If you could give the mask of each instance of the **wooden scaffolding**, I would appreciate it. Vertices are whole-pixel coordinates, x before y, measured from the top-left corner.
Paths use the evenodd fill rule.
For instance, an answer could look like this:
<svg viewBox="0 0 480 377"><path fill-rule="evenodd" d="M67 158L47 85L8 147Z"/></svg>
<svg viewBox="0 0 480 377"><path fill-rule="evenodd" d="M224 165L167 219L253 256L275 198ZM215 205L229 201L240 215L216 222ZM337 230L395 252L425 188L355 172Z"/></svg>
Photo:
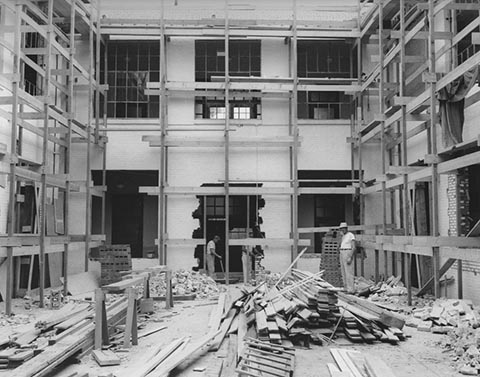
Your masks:
<svg viewBox="0 0 480 377"><path fill-rule="evenodd" d="M373 233L364 229L364 234L358 237L363 247L375 251L375 278L377 282L381 273L379 263L381 252L384 260L383 275L397 274L397 264L401 266L401 275L407 287L409 305L412 294L411 273L412 259L416 258L417 267L423 260L432 262L433 277L420 282L422 287L419 293L423 293L433 284L435 296L440 297L440 277L457 261L458 298L463 296L462 273L462 260L480 262L478 249L480 242L476 237L439 237L439 177L465 167L480 163L478 139L463 142L442 150L438 144L439 126L437 93L478 65L480 58L480 53L469 48L470 55L457 62L457 48L460 42L468 40L471 48L478 36L480 2L476 1L462 1L458 0L440 1L431 0L414 2L406 0L394 1L380 0L373 3L361 0L360 5L365 11L358 43L365 46L363 52L370 46L378 52L374 56L359 56L359 63L375 62L373 69L366 72L359 68L363 76L361 88L356 100L357 109L353 123L351 141L357 156L354 166L363 173L365 150L370 147L377 148L381 155L381 174L374 177L360 175L361 217L365 225L365 201L370 194L381 193L382 223ZM409 185L416 182L427 182L429 190L430 216L430 228L427 235L415 235ZM413 138L424 135L426 154L421 161L411 162L408 155ZM471 19L460 31L457 27L457 16L459 12L469 12ZM478 95L473 94L465 100L465 108L479 101ZM379 111L367 111L369 94L379 102L371 106ZM449 20L448 27L439 28L441 18ZM442 71L438 70L439 61L444 65Z"/></svg>
<svg viewBox="0 0 480 377"><path fill-rule="evenodd" d="M55 257L57 264L51 263L50 275L64 278L63 286L66 295L68 287L69 252L84 252L85 271L88 267L88 257L90 249L99 245L104 239L104 235L91 235L91 212L92 194L104 198L104 185L95 188L91 181L91 154L96 148L105 152L106 137L100 133L99 105L101 95L105 95L106 86L100 84L100 60L101 39L99 29L99 2L86 2L77 0L50 0L43 2L1 0L0 4L2 16L0 47L7 57L11 53L13 65L4 64L4 70L0 76L0 86L9 94L1 97L0 116L10 123L10 145L1 145L0 164L0 173L8 177L8 194L7 234L0 235L0 257L5 258L6 269L0 278L5 285L6 314L12 314L11 299L18 287L20 258L30 258L29 289L31 284L34 256L38 256L38 277L40 304L43 308L46 278L46 256ZM85 195L85 234L72 234L69 218L72 214L71 200L74 195ZM23 186L32 186L35 193L35 218L30 227L21 228L20 204L25 197L22 193ZM86 181L76 181L72 179L72 146L75 142L84 144L85 171ZM41 151L41 159L26 158L23 144L32 134L41 139L41 144L36 144L34 153ZM80 63L76 49L80 35L88 41L88 62ZM81 113L75 110L75 96L83 96L88 99ZM29 70L36 78L35 82L29 81L25 74ZM103 205L102 225L106 217Z"/></svg>
<svg viewBox="0 0 480 377"><path fill-rule="evenodd" d="M169 239L166 227L166 205L170 196L187 195L223 195L227 204L231 196L256 195L280 195L290 197L291 227L289 238L251 238L229 239L229 206L225 205L225 250L229 250L229 246L254 246L291 247L291 261L298 255L298 248L309 245L310 240L300 239L298 224L298 196L304 194L329 194L352 195L356 192L354 186L338 187L299 187L298 170L298 156L301 143L297 112L298 91L336 91L349 94L360 92L361 86L357 79L334 80L299 77L297 73L297 39L319 38L335 38L353 40L360 37L359 23L342 20L318 23L314 18L306 20L304 15L309 13L308 7L300 1L292 0L290 8L284 11L288 16L281 20L254 20L254 14L238 18L239 5L225 0L223 16L209 19L171 19L165 15L165 1L160 1L161 19L123 19L103 18L101 24L101 34L138 38L136 39L160 37L160 81L147 83L147 94L160 96L160 113L158 127L144 127L147 131L157 131L158 135L143 136L143 140L159 150L159 178L158 187L141 187L140 192L158 196L158 247L160 264L168 264L167 247L205 245L207 241L205 230L203 239ZM216 77L210 82L182 82L169 80L166 70L167 39L172 38L224 39L225 56L229 57L229 42L236 38L273 38L284 40L289 46L289 77L243 77L230 75L228 60L226 58L225 75ZM224 149L224 168L223 187L175 187L168 183L168 151L176 147L192 147L197 148L220 147ZM290 176L288 180L275 182L284 184L280 187L261 187L263 181L260 177L241 181L232 179L230 171L232 148L289 148ZM167 120L167 96L212 96L224 98L226 113L223 127L209 127L169 124ZM256 90L255 96L266 98L289 98L289 121L284 124L269 124L260 120L248 121L236 121L229 116L230 103L234 95ZM245 127L267 126L288 127L288 136L238 138L231 134L240 122ZM360 7L356 5L352 7L326 6L320 5L310 9L312 15L318 12L352 12L359 15ZM202 131L206 131L203 137L176 136L179 132ZM258 187L234 187L239 182L255 183ZM229 282L229 255L227 251L225 278ZM130 128L123 126L122 131L138 131L138 125ZM304 12L300 22L297 15L299 8ZM304 229L302 233L313 231Z"/></svg>

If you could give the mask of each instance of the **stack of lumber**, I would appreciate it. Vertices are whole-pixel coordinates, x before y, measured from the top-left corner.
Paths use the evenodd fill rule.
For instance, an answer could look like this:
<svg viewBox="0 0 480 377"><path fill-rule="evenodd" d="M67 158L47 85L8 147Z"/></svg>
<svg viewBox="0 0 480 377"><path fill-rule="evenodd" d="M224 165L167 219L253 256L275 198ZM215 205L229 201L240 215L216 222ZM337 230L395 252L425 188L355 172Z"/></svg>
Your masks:
<svg viewBox="0 0 480 377"><path fill-rule="evenodd" d="M0 351L0 368L7 369L15 368L8 373L10 377L39 377L47 375L56 367L72 356L83 354L93 349L95 325L93 321L94 313L92 305L88 303L82 304L68 303L59 310L53 311L48 315L38 320L35 324L27 325L10 338ZM110 303L106 311L108 325L112 328L125 320L127 305L126 299L122 298Z"/></svg>
<svg viewBox="0 0 480 377"><path fill-rule="evenodd" d="M480 326L480 313L473 307L473 303L469 300L449 299L440 299L432 302L430 306L426 306L422 308L417 308L412 311L412 314L408 321L408 325L412 327L416 327L418 331L423 331L444 334L459 326L467 327L471 327L475 328Z"/></svg>
<svg viewBox="0 0 480 377"><path fill-rule="evenodd" d="M364 354L357 351L348 351L344 349L337 349L331 348L330 352L336 363L336 365L328 362L327 366L331 377L395 377L395 375L391 369L380 359L372 355Z"/></svg>

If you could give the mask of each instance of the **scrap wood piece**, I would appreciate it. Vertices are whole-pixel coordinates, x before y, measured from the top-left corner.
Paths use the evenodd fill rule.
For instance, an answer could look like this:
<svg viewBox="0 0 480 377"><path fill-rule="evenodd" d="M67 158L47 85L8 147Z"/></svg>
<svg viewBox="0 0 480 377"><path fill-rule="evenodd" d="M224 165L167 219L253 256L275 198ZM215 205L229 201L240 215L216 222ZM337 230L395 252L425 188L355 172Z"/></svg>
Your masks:
<svg viewBox="0 0 480 377"><path fill-rule="evenodd" d="M220 328L218 332L216 332L216 336L211 339L213 339L209 349L209 351L217 351L220 347L230 327L232 322L234 319L236 315L236 309L230 309L229 314L228 312L227 316L222 323Z"/></svg>
<svg viewBox="0 0 480 377"><path fill-rule="evenodd" d="M388 365L375 355L365 354L365 367L370 377L395 377L395 375Z"/></svg>
<svg viewBox="0 0 480 377"><path fill-rule="evenodd" d="M57 330L63 331L66 330L80 322L85 319L89 317L93 317L94 313L92 309L92 308L89 307L84 310L61 322L53 326Z"/></svg>
<svg viewBox="0 0 480 377"><path fill-rule="evenodd" d="M356 353L360 353L357 351L348 351L340 349L330 349L331 354L338 366L341 371L346 371L351 373L353 377L364 377L364 375L359 371L357 367L349 357L349 352Z"/></svg>
<svg viewBox="0 0 480 377"><path fill-rule="evenodd" d="M26 331L13 337L12 343L20 347L29 345L32 342L40 335L41 331L40 329L35 329L27 331Z"/></svg>
<svg viewBox="0 0 480 377"><path fill-rule="evenodd" d="M138 334L138 339L148 336L152 334L160 331L167 328L167 326L158 326L160 327L152 328L154 329L140 331Z"/></svg>
<svg viewBox="0 0 480 377"><path fill-rule="evenodd" d="M169 372L178 366L186 360L186 359L209 343L217 336L222 332L219 330L214 333L208 333L197 342L187 347L182 348L182 350L173 354L162 363L155 369L150 373L148 377L168 377Z"/></svg>
<svg viewBox="0 0 480 377"><path fill-rule="evenodd" d="M49 345L53 345L61 339L69 335L91 323L91 319L83 319L83 320L66 330L61 332L61 333L54 336L48 339Z"/></svg>
<svg viewBox="0 0 480 377"><path fill-rule="evenodd" d="M25 350L18 351L9 356L8 359L9 362L24 362L34 357L34 353L33 349L29 349Z"/></svg>
<svg viewBox="0 0 480 377"><path fill-rule="evenodd" d="M219 328L222 316L223 316L224 309L226 298L226 293L222 292L219 296L217 304L211 313L209 322L208 327L209 328L213 331L217 330Z"/></svg>
<svg viewBox="0 0 480 377"><path fill-rule="evenodd" d="M266 314L264 310L261 310L257 312L256 311L255 316L257 331L260 333L262 333L268 330L267 318Z"/></svg>
<svg viewBox="0 0 480 377"><path fill-rule="evenodd" d="M144 358L137 363L133 364L128 368L122 371L117 377L131 377L133 374L137 377L145 377L174 352L179 348L183 349L189 341L191 339L188 337L182 337L172 342L166 346L162 344L162 345L154 349L153 353L147 355L146 359Z"/></svg>
<svg viewBox="0 0 480 377"><path fill-rule="evenodd" d="M336 365L331 363L327 363L327 367L329 371L331 377L352 377L352 374L348 371L340 371Z"/></svg>
<svg viewBox="0 0 480 377"><path fill-rule="evenodd" d="M120 358L113 352L109 350L101 351L103 350L95 350L91 352L93 357L100 366L106 366L119 365L121 362Z"/></svg>
<svg viewBox="0 0 480 377"><path fill-rule="evenodd" d="M237 363L240 358L242 358L245 346L244 340L246 336L248 327L247 322L247 318L244 312L242 311L236 316L238 317L237 346Z"/></svg>

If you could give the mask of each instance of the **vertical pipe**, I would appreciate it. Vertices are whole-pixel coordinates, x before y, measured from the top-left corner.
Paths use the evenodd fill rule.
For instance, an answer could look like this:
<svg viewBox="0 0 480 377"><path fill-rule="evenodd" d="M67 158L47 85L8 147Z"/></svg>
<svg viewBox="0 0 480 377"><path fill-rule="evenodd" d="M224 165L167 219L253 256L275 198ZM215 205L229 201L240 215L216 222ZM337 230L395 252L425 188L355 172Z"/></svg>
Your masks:
<svg viewBox="0 0 480 377"><path fill-rule="evenodd" d="M91 232L91 204L92 200L91 195L91 164L92 132L93 100L94 93L93 89L94 85L93 79L94 61L93 24L93 16L91 13L89 16L89 79L88 106L88 112L87 110L88 117L86 130L87 138L86 165L86 205L85 228L85 241L84 270L88 272L88 264L90 248Z"/></svg>
<svg viewBox="0 0 480 377"><path fill-rule="evenodd" d="M166 76L165 61L166 57L165 36L164 7L164 0L161 0L160 36L160 96L159 100L160 112L159 116L160 124L160 150L159 173L158 182L159 186L158 207L158 236L159 264L163 265L167 264L167 259L165 247L165 201L165 179L166 173L165 169L166 163L166 149L165 144L166 116L165 112L166 106L166 101L165 84Z"/></svg>
<svg viewBox="0 0 480 377"><path fill-rule="evenodd" d="M45 76L43 82L44 109L43 130L42 162L41 183L40 212L39 216L40 232L39 274L39 297L40 295L39 307L44 307L45 270L46 228L46 216L47 184L46 179L49 168L48 159L48 140L49 110L50 90L51 64L50 64L52 53L53 9L53 0L48 0L48 16L46 37L45 68Z"/></svg>
<svg viewBox="0 0 480 377"><path fill-rule="evenodd" d="M385 110L384 97L383 99L384 91L384 61L383 28L383 0L378 1L379 11L379 95L379 112L382 117L381 122L381 170L384 176L386 172L385 133L385 123L383 118ZM386 221L387 213L386 208L387 204L386 191L386 184L385 180L382 180L382 232L384 236L386 233ZM384 267L385 279L388 274L388 252L384 249ZM383 242L381 247L383 250Z"/></svg>
<svg viewBox="0 0 480 377"><path fill-rule="evenodd" d="M434 0L429 0L428 17L429 32L428 39L429 72L431 76L430 85L430 117L431 139L431 152L434 158L437 156L437 139L436 116L436 82L433 78L436 74L435 48L434 29L434 24L435 20L434 13ZM432 222L432 236L439 236L439 213L438 190L439 183L438 170L438 162L434 161L432 164L432 178L431 193L432 215L431 224ZM434 247L433 253L434 257L434 289L435 297L440 297L440 287L439 280L438 271L439 257L439 252L438 247Z"/></svg>
<svg viewBox="0 0 480 377"><path fill-rule="evenodd" d="M292 121L292 129L293 143L291 156L293 193L292 198L292 230L293 244L291 258L292 261L296 259L298 254L298 241L299 237L298 230L298 198L299 192L298 185L298 117L297 113L298 95L298 84L297 61L297 0L293 0L293 11L292 34L291 57L291 68L293 83L291 107ZM296 264L293 267L295 268Z"/></svg>
<svg viewBox="0 0 480 377"><path fill-rule="evenodd" d="M68 283L69 245L68 240L70 233L69 221L70 207L70 179L69 177L71 165L72 124L73 102L74 90L74 67L73 63L75 51L75 14L76 0L72 0L70 12L70 29L69 42L68 81L68 87L67 110L69 114L68 123L68 127L66 137L65 162L64 171L67 177L65 192L64 230L64 234L67 238L67 241L64 245L63 269L64 273L64 295L68 295Z"/></svg>
<svg viewBox="0 0 480 377"><path fill-rule="evenodd" d="M12 82L12 115L11 130L10 153L11 155L9 165L9 197L7 217L7 232L9 237L13 237L15 230L15 204L16 182L16 172L17 150L16 144L17 134L17 124L19 120L18 113L19 97L20 64L21 42L21 19L22 5L17 3L15 7L15 21L14 44L13 69L14 79ZM7 315L12 315L12 305L11 301L13 293L13 246L7 246L7 259L6 284L5 311Z"/></svg>
<svg viewBox="0 0 480 377"><path fill-rule="evenodd" d="M228 0L225 0L225 123L224 136L225 140L224 159L225 170L224 174L225 184L224 182L225 194L225 270L225 274L226 284L229 285L229 263L230 259L229 242L229 233L230 199L229 184L230 168L229 163L230 145L230 114L229 91L230 84L229 71L229 14L228 10L229 4Z"/></svg>

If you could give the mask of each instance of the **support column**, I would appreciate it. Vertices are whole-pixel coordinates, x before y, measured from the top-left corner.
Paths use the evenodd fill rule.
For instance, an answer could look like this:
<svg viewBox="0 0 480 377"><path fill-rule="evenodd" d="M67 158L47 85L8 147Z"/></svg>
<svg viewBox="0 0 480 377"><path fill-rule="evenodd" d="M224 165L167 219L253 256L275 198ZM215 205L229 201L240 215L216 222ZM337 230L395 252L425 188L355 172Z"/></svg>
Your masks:
<svg viewBox="0 0 480 377"><path fill-rule="evenodd" d="M429 36L428 37L429 74L430 78L429 82L430 90L430 118L431 154L435 158L431 166L432 170L431 199L431 211L432 215L431 220L431 232L432 236L439 236L439 209L438 190L439 186L438 165L438 161L436 161L437 152L436 103L436 79L435 81L436 71L435 42L434 35L434 23L435 19L434 14L434 0L429 0L428 17ZM433 248L434 261L434 289L435 297L440 297L440 289L438 269L439 261L439 248Z"/></svg>
<svg viewBox="0 0 480 377"><path fill-rule="evenodd" d="M297 62L297 0L293 0L292 40L291 49L291 69L293 81L291 108L292 123L291 124L291 134L293 137L293 144L291 148L291 176L293 189L292 202L292 231L293 243L291 257L292 261L296 259L298 252L299 233L298 232L298 197L299 193L298 184L298 116L297 112L298 96L298 85ZM296 264L292 267L296 268Z"/></svg>
<svg viewBox="0 0 480 377"><path fill-rule="evenodd" d="M230 107L229 90L230 86L229 67L229 10L228 12L229 5L229 1L225 0L225 121L224 136L225 140L224 157L224 169L225 167L224 175L225 183L224 181L225 197L225 258L225 274L226 284L229 285L229 263L230 259L229 240L229 232L230 224L229 220L230 212L230 205L229 207L230 199L229 185L230 177L230 165L229 161L230 153Z"/></svg>
<svg viewBox="0 0 480 377"><path fill-rule="evenodd" d="M43 127L42 163L41 178L39 225L40 237L39 260L39 307L43 309L44 305L45 271L45 261L46 247L45 243L46 233L46 212L47 190L47 184L46 179L49 172L48 155L48 138L49 134L48 129L49 125L50 95L51 64L53 29L53 0L49 0L47 14L48 19L47 24L46 38L45 67L45 75L43 79L44 112Z"/></svg>
<svg viewBox="0 0 480 377"><path fill-rule="evenodd" d="M13 69L12 92L12 112L11 131L9 173L9 197L7 217L7 232L9 237L13 237L15 230L15 210L16 178L16 165L18 156L17 151L17 124L19 119L18 115L19 105L19 99L18 94L19 90L20 70L21 36L21 19L22 5L17 3L15 7L15 21L14 44ZM6 277L0 277L1 278L6 278L6 284L5 311L7 315L12 315L12 307L11 302L13 294L13 246L7 246L7 266Z"/></svg>
<svg viewBox="0 0 480 377"><path fill-rule="evenodd" d="M165 144L166 128L167 128L166 123L167 119L166 114L166 101L167 101L165 89L166 77L166 63L165 30L164 7L164 0L161 0L160 35L160 90L159 107L160 137L160 151L159 172L158 183L159 187L158 206L158 230L157 234L158 244L158 256L160 265L167 265L167 259L165 242L166 216L166 197L165 192L166 170L166 156L167 152Z"/></svg>

